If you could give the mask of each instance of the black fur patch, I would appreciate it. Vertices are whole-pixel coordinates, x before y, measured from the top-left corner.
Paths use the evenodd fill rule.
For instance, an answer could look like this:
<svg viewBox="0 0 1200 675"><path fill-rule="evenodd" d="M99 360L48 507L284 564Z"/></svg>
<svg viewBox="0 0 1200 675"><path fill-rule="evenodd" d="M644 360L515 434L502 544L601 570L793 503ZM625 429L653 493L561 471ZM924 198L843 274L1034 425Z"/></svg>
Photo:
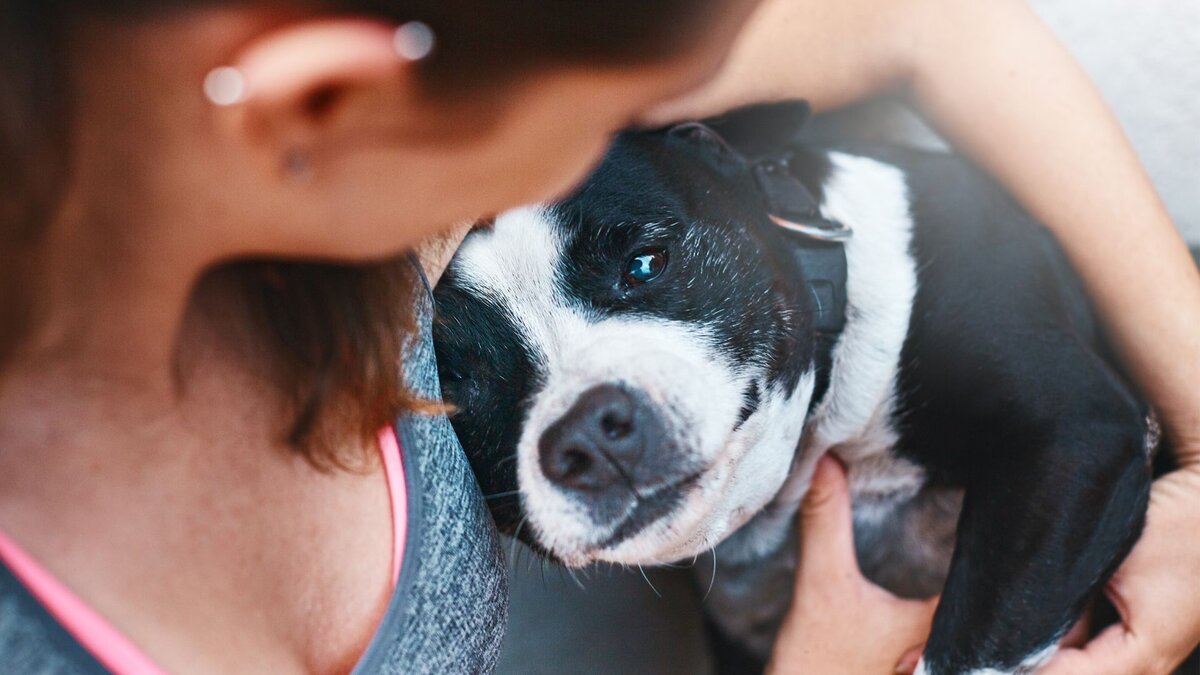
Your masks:
<svg viewBox="0 0 1200 675"><path fill-rule="evenodd" d="M757 383L751 383L743 395L743 405L740 411L737 423L735 429L740 428L758 409L761 403L761 395L759 387Z"/></svg>
<svg viewBox="0 0 1200 675"><path fill-rule="evenodd" d="M452 266L443 278L435 294L437 311L433 331L444 399L455 408L450 419L463 445L499 528L511 535L519 526L522 515L518 495L516 451L521 432L520 423L528 412L532 395L539 386L540 378L532 352L516 323L504 308L460 286Z"/></svg>

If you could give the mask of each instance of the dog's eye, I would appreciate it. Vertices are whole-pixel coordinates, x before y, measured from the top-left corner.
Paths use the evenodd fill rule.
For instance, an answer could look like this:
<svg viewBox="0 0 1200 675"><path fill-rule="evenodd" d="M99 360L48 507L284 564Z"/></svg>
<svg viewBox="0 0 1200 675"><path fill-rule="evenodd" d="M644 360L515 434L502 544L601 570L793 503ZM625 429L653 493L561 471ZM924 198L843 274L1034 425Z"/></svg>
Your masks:
<svg viewBox="0 0 1200 675"><path fill-rule="evenodd" d="M626 265L624 280L631 285L638 285L650 282L658 278L663 272L667 265L667 256L666 251L659 249L651 249L640 252L630 259Z"/></svg>

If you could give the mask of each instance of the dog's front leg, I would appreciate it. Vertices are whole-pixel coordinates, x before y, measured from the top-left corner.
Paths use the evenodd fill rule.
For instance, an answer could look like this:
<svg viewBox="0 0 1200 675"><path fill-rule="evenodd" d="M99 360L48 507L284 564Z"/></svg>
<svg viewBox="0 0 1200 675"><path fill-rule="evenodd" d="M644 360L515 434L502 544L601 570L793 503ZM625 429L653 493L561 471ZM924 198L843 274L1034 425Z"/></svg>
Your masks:
<svg viewBox="0 0 1200 675"><path fill-rule="evenodd" d="M1099 401L1094 395L1081 403L1086 409L1055 411L1056 415L1021 426L1020 437L1000 438L973 458L950 571L920 670L925 675L1032 672L1054 654L1058 643L1135 542L1140 533L1147 504L1150 476L1142 431L1128 406Z"/></svg>

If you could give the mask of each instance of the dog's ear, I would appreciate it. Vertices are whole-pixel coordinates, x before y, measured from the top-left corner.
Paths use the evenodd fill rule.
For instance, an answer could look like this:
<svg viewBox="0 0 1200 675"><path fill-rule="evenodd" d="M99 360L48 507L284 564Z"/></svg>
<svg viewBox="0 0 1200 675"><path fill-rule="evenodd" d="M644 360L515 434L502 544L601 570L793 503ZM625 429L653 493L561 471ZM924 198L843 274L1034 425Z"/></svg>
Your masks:
<svg viewBox="0 0 1200 675"><path fill-rule="evenodd" d="M799 100L775 103L759 104L736 109L718 117L711 118L701 122L693 122L676 125L668 131L669 135L686 139L706 146L723 156L727 156L751 163L775 154L798 140L811 115L811 109L807 102Z"/></svg>
<svg viewBox="0 0 1200 675"><path fill-rule="evenodd" d="M713 129L732 147L748 160L753 161L778 153L782 149L798 141L805 126L811 117L811 108L807 102L802 100L789 101L754 105L736 109L724 115L706 121L706 125Z"/></svg>
<svg viewBox="0 0 1200 675"><path fill-rule="evenodd" d="M726 141L715 129L703 122L688 122L675 125L667 130L668 136L684 140L690 144L701 147L716 156L736 161L743 161L741 154L730 145Z"/></svg>

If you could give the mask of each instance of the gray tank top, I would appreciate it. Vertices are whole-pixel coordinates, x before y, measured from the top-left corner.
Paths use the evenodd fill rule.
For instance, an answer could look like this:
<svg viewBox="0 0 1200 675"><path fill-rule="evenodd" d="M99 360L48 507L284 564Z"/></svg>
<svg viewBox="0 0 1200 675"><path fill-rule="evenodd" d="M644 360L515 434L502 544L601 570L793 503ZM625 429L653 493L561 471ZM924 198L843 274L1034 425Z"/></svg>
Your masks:
<svg viewBox="0 0 1200 675"><path fill-rule="evenodd" d="M402 450L408 503L407 536L400 576L388 608L372 642L354 671L357 675L395 674L491 673L496 664L507 618L507 576L497 534L462 448L445 416L405 416L395 424ZM4 566L0 564L0 672L39 674L105 673L105 669L72 638ZM427 399L441 400L431 335L432 296L423 276L423 289L416 294L419 337L404 363L412 392Z"/></svg>

